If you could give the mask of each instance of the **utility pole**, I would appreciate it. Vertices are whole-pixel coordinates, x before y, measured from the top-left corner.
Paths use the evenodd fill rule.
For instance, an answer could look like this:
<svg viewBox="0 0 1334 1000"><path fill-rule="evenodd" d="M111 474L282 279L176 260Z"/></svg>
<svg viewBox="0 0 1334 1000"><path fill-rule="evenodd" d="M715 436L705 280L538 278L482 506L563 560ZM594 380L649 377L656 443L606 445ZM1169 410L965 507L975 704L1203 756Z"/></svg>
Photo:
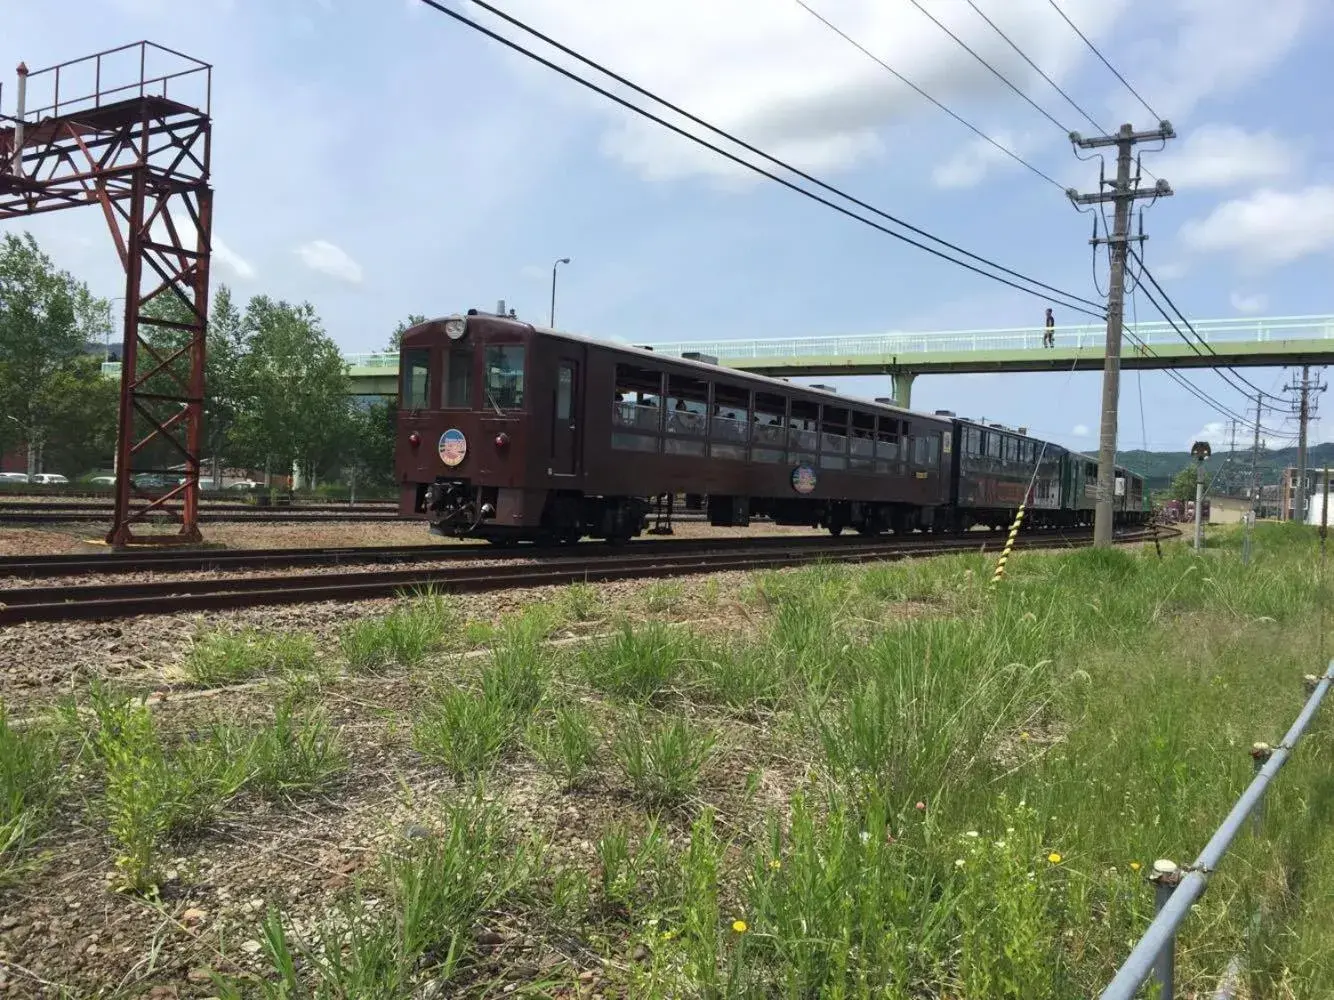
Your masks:
<svg viewBox="0 0 1334 1000"><path fill-rule="evenodd" d="M1287 391L1299 392L1298 410L1299 426L1298 453L1298 467L1295 488L1294 519L1299 523L1306 523L1306 483L1308 426L1311 413L1311 404L1310 395L1312 391L1322 392L1326 387L1317 383L1313 385L1310 379L1310 365L1303 365L1301 383L1285 387Z"/></svg>
<svg viewBox="0 0 1334 1000"><path fill-rule="evenodd" d="M1257 392L1256 399L1256 412L1251 469L1252 491L1252 511L1258 517L1261 510L1261 505L1258 461L1260 448L1260 436L1262 401L1263 397L1261 393Z"/></svg>
<svg viewBox="0 0 1334 1000"><path fill-rule="evenodd" d="M1139 190L1137 173L1132 186L1131 172L1133 149L1137 143L1176 138L1170 122L1162 121L1154 131L1136 132L1131 124L1123 124L1116 134L1085 139L1077 133L1070 134L1071 144L1080 149L1117 148L1117 174L1110 191L1104 190L1109 182L1100 179L1100 190L1093 194L1080 194L1072 188L1066 193L1075 206L1114 203L1114 231L1104 239L1094 237L1093 243L1107 242L1109 251L1110 271L1098 470L1098 491L1095 512L1094 546L1106 546L1112 544L1120 362L1124 305L1125 273L1131 206L1138 198L1167 196L1173 193L1168 181L1159 179L1153 189Z"/></svg>

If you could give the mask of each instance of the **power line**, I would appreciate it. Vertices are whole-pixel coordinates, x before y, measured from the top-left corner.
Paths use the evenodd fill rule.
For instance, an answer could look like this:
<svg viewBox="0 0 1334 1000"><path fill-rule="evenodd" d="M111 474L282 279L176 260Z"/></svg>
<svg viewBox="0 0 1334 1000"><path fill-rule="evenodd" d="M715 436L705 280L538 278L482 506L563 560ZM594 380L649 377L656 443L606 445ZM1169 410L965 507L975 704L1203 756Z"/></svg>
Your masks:
<svg viewBox="0 0 1334 1000"><path fill-rule="evenodd" d="M1034 289L1018 284L888 228L712 143L602 87L434 0L422 0L427 6L488 37L637 114L739 165L880 232L975 273L1039 298L1048 298ZM479 7L682 116L775 165L899 226L982 264L1067 300L1059 303L1065 308L1100 319L1105 317L1101 304L1054 287L964 249L854 197L771 155L675 105L481 0L471 0ZM1083 303L1099 311L1095 312L1071 302Z"/></svg>
<svg viewBox="0 0 1334 1000"><path fill-rule="evenodd" d="M981 10L973 0L966 0L969 6L1035 71L1069 104L1100 133L1108 132L1099 123L1042 69L993 21Z"/></svg>
<svg viewBox="0 0 1334 1000"><path fill-rule="evenodd" d="M1139 273L1141 277L1146 277L1164 301L1181 320L1189 331L1211 356L1218 357L1217 351L1198 333L1185 315L1162 288L1137 251L1132 247L1128 247L1129 252L1139 265ZM1197 354L1201 354L1200 350L1186 337L1165 310L1159 307L1160 311L1176 332ZM1236 371L1231 365L1223 367L1257 394L1265 394L1259 387Z"/></svg>
<svg viewBox="0 0 1334 1000"><path fill-rule="evenodd" d="M1042 170L958 114L872 52L803 0L794 0L795 3L833 32L933 105L986 142L1042 179L1064 192L1066 188Z"/></svg>
<svg viewBox="0 0 1334 1000"><path fill-rule="evenodd" d="M1118 79L1150 114L1155 121L1163 120L1126 79L1108 60L1091 41L1074 23L1055 0L1047 0L1050 4L1073 31L1081 38L1091 51L1095 54L1108 70L1112 72Z"/></svg>
<svg viewBox="0 0 1334 1000"><path fill-rule="evenodd" d="M1064 126L1048 112L961 39L945 25L922 6L919 0L909 0L910 3L948 35L1002 82L1066 135L1072 131Z"/></svg>

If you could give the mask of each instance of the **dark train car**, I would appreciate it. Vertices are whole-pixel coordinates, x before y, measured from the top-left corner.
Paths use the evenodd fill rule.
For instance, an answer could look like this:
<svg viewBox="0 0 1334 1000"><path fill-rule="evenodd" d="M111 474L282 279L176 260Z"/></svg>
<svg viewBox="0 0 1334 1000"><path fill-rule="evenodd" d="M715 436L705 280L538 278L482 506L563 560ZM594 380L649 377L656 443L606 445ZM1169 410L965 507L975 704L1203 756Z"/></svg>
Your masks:
<svg viewBox="0 0 1334 1000"><path fill-rule="evenodd" d="M955 501L957 526L965 530L976 525L986 525L996 529L1009 527L1021 503L1027 502L1025 524L1030 527L1049 527L1063 523L1061 506L1064 460L1067 453L1063 447L1030 437L1022 430L960 418L954 424L956 458L952 494Z"/></svg>
<svg viewBox="0 0 1334 1000"><path fill-rule="evenodd" d="M953 431L950 421L699 362L541 329L510 318L472 313L420 324L405 333L401 350L401 391L396 467L401 486L401 513L430 519L434 531L446 535L572 541L585 535L621 540L640 533L653 497L681 493L706 496L709 519L715 525L747 525L752 515L764 515L778 523L823 526L836 535L848 527L867 534L950 525Z"/></svg>
<svg viewBox="0 0 1334 1000"><path fill-rule="evenodd" d="M1093 523L1098 491L1098 461L1096 457L1070 451L1065 458L1062 480L1063 508L1066 512L1066 523L1089 526ZM1147 516L1143 476L1116 465L1113 508L1115 525L1136 525L1146 522Z"/></svg>

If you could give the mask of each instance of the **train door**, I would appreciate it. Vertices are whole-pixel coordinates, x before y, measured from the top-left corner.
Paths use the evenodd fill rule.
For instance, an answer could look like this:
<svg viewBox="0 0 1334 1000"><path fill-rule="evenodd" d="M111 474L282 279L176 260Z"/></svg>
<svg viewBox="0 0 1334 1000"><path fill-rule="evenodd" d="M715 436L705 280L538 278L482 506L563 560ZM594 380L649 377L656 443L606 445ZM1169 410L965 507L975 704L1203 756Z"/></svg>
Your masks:
<svg viewBox="0 0 1334 1000"><path fill-rule="evenodd" d="M579 475L582 456L580 447L583 379L583 352L573 349L557 356L552 401L550 474L560 476L574 476Z"/></svg>

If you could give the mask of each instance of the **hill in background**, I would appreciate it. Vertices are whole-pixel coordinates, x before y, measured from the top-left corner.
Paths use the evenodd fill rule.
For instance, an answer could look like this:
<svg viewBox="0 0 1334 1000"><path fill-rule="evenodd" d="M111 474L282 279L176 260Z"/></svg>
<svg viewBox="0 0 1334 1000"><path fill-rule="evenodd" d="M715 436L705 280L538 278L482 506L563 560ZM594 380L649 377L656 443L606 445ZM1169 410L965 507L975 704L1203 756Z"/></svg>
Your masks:
<svg viewBox="0 0 1334 1000"><path fill-rule="evenodd" d="M1194 462L1188 451L1172 452L1133 451L1118 452L1117 463L1145 476L1150 489L1166 489L1175 474ZM1249 449L1239 449L1235 454L1218 449L1205 464L1207 482L1213 482L1212 492L1216 494L1237 493L1250 485L1252 455ZM1297 447L1261 451L1258 460L1260 485L1277 484L1283 468L1297 465ZM1308 469L1319 469L1328 464L1334 467L1334 444L1319 444L1308 448Z"/></svg>

